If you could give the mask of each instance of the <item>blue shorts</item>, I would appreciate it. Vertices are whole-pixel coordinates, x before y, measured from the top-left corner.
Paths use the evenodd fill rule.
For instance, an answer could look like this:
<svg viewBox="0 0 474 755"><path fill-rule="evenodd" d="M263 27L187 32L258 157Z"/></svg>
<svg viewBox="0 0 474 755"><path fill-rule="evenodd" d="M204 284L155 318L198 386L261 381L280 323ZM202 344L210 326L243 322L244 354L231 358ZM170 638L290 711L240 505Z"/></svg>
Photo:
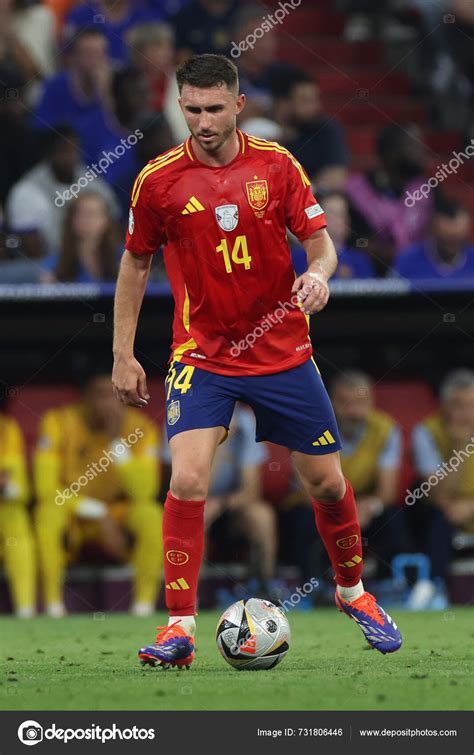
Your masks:
<svg viewBox="0 0 474 755"><path fill-rule="evenodd" d="M256 419L256 441L268 441L285 446L290 450L315 455L331 453L342 448L333 408L315 362L310 359L297 367L269 375L241 376L226 376L210 372L197 367L175 362L171 365L165 382L167 411L167 433L169 441L174 435L187 430L222 426L228 430L236 402L241 401L253 409Z"/></svg>

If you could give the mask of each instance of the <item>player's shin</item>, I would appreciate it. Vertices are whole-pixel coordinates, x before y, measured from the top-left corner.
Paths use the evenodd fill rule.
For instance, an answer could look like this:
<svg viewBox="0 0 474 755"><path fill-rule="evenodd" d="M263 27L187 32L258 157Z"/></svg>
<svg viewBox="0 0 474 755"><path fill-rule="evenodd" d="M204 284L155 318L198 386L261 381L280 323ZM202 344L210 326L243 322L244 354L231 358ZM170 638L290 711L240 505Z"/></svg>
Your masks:
<svg viewBox="0 0 474 755"><path fill-rule="evenodd" d="M170 617L170 623L180 618L184 629L194 635L194 617L196 609L196 599L199 573L202 561L204 548L204 501L178 500L169 491L164 507L163 526L164 570L166 594L166 603Z"/></svg>
<svg viewBox="0 0 474 755"><path fill-rule="evenodd" d="M363 560L361 534L353 488L346 478L346 489L344 495L338 502L322 502L312 498L313 509L315 513L316 525L332 564L339 593L347 600L355 600L363 594L364 590L361 580Z"/></svg>

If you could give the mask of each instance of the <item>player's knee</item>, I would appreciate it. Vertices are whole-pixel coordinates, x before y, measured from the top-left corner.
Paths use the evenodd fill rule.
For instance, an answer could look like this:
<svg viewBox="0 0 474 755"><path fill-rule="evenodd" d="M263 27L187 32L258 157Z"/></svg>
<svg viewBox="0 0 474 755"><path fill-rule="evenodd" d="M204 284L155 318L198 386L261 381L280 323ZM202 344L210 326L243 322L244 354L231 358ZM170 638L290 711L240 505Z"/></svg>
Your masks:
<svg viewBox="0 0 474 755"><path fill-rule="evenodd" d="M197 470L182 469L178 469L173 472L170 484L170 491L173 496L180 500L204 500L207 495L207 486L204 481L204 475Z"/></svg>
<svg viewBox="0 0 474 755"><path fill-rule="evenodd" d="M316 500L322 501L327 503L336 502L343 498L345 491L345 481L343 475L333 475L324 477L320 480L315 480L311 485L311 491Z"/></svg>

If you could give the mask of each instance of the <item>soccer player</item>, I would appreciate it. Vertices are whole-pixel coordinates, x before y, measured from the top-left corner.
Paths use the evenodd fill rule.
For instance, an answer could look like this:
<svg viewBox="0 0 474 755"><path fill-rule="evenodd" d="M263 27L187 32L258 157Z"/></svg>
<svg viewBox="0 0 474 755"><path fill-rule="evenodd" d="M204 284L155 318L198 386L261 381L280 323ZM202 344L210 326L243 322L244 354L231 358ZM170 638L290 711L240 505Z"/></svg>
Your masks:
<svg viewBox="0 0 474 755"><path fill-rule="evenodd" d="M144 370L133 355L138 316L153 254L164 244L164 258L175 301L172 354L166 382L167 428L172 457L172 478L164 509L163 532L166 596L170 623L160 631L154 644L139 649L141 661L189 667L194 658L196 592L204 542L203 515L215 447L225 440L236 400L249 404L256 416L258 441L268 440L288 447L304 484L312 498L317 525L335 572L337 606L360 625L369 643L383 653L396 650L402 645L399 629L362 585L362 544L352 487L342 474L338 451L341 446L333 410L313 356L306 315L321 311L329 300L328 280L336 266L336 253L325 228L324 213L312 194L308 177L296 159L283 147L238 131L235 120L245 105L235 66L224 56L204 55L190 57L177 72L181 107L192 136L187 141L150 162L137 177L132 193L128 232L116 290L113 385L122 402L143 407L149 398ZM308 256L308 270L295 279L285 232L287 227L300 239Z"/></svg>

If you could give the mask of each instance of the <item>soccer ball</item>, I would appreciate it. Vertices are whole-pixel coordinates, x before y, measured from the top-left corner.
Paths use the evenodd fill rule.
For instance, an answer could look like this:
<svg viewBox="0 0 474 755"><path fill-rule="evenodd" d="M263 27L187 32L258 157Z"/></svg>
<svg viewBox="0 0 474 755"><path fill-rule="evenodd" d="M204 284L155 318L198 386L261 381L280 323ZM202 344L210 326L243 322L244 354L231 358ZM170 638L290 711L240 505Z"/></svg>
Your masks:
<svg viewBox="0 0 474 755"><path fill-rule="evenodd" d="M247 600L241 600L233 604L224 612L219 621L216 632L216 638L217 646L224 659L234 668L238 670L256 670L273 668L281 661L288 652L291 635L289 623L282 609L278 608L270 602L262 599L252 598Z"/></svg>

